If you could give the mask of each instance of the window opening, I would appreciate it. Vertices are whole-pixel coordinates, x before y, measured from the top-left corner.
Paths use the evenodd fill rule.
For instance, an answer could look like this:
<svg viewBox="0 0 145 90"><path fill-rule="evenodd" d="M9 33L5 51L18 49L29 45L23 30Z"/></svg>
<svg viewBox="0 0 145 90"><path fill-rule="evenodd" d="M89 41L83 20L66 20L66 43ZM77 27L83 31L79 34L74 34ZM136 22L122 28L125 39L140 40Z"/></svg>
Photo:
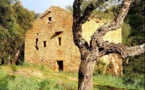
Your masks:
<svg viewBox="0 0 145 90"><path fill-rule="evenodd" d="M59 37L58 40L58 45L61 46L61 37Z"/></svg>
<svg viewBox="0 0 145 90"><path fill-rule="evenodd" d="M46 46L46 41L43 41L43 46L46 47L47 45Z"/></svg>
<svg viewBox="0 0 145 90"><path fill-rule="evenodd" d="M52 21L52 17L49 17L48 20L49 22Z"/></svg>
<svg viewBox="0 0 145 90"><path fill-rule="evenodd" d="M36 43L38 43L38 38L36 38Z"/></svg>
<svg viewBox="0 0 145 90"><path fill-rule="evenodd" d="M61 71L63 71L63 61L57 61L58 66L58 70Z"/></svg>
<svg viewBox="0 0 145 90"><path fill-rule="evenodd" d="M36 50L39 50L38 43L38 38L36 38L35 46Z"/></svg>
<svg viewBox="0 0 145 90"><path fill-rule="evenodd" d="M48 20L48 24L50 24L52 20L52 17L49 17Z"/></svg>

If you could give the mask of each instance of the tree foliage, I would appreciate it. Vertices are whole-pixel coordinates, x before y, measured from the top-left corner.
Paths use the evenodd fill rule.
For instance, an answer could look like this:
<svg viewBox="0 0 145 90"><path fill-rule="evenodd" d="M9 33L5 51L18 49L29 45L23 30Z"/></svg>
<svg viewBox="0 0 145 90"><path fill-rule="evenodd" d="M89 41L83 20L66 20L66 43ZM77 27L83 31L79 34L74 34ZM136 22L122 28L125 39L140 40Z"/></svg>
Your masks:
<svg viewBox="0 0 145 90"><path fill-rule="evenodd" d="M123 26L122 27L122 31L123 41L124 45L131 46L137 45L145 42L145 24L144 26L145 22L145 12L144 14L145 8L144 9L145 5L145 2L142 0L139 1L141 2L136 2L136 5L131 7L131 8L126 18L125 17L125 22ZM140 56L131 57L127 59L128 63L124 63L124 72L126 75L143 74L145 73L144 58L145 58L144 55L140 55Z"/></svg>
<svg viewBox="0 0 145 90"><path fill-rule="evenodd" d="M0 2L0 42L3 42L0 45L0 65L1 63L5 64L9 63L8 58L9 57L12 61L17 50L20 50L20 57L23 57L24 47L24 35L27 29L31 27L34 20L34 12L29 11L23 7L20 3L20 1L14 0L0 0L1 4Z"/></svg>

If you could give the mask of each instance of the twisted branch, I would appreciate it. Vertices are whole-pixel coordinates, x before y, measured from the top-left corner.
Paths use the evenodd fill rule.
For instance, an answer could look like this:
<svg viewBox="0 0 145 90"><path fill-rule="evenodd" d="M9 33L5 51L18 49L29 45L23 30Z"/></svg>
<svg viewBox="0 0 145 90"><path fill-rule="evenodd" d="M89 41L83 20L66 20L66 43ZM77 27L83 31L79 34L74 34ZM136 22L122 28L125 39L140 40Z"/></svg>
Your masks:
<svg viewBox="0 0 145 90"><path fill-rule="evenodd" d="M98 0L94 3L96 4L92 4L92 3L87 6L83 14L82 15L81 17L81 9L80 8L82 0L75 0L73 4L73 11L74 9L73 14L73 31L74 43L80 48L86 48L86 50L89 46L86 40L84 38L83 40L82 33L82 24L83 24L87 21L93 10L99 6L101 4L105 2L105 0Z"/></svg>
<svg viewBox="0 0 145 90"><path fill-rule="evenodd" d="M100 57L101 57L108 54L113 53L119 53L117 54L121 55L121 57L125 58L129 56L132 56L139 55L145 52L145 44L144 44L137 46L129 47L125 47L121 44L110 43L108 42L104 42L101 48L100 46L99 49L100 53L99 51L100 55L99 53Z"/></svg>
<svg viewBox="0 0 145 90"><path fill-rule="evenodd" d="M123 23L124 19L127 14L129 9L132 2L132 0L124 0L121 8L118 16L111 22L107 25L103 25L97 29L93 35L92 36L91 43L93 39L94 40L98 42L97 43L99 44L100 47L104 41L103 42L103 37L107 32L115 30L121 27Z"/></svg>
<svg viewBox="0 0 145 90"><path fill-rule="evenodd" d="M145 42L144 44L136 46L130 47L126 47L126 51L128 54L128 56L132 56L139 55L145 52Z"/></svg>

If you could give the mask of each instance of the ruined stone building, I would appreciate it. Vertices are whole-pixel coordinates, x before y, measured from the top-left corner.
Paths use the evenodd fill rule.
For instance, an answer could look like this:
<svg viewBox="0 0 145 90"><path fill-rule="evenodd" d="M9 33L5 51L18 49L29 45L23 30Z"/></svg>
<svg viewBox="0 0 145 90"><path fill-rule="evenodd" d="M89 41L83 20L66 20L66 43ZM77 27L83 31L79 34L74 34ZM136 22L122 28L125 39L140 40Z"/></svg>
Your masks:
<svg viewBox="0 0 145 90"><path fill-rule="evenodd" d="M44 64L48 66L54 70L57 71L63 70L64 71L78 71L78 69L80 61L80 54L78 49L73 42L72 29L72 13L61 8L54 6L52 6L36 19L34 23L32 28L29 30L27 32L25 36L25 62L36 64ZM93 33L98 27L98 26L102 24L101 22L99 23L94 19L92 19L88 21L82 26L83 30L83 36L88 42L90 39L90 37ZM111 31L108 33L107 34L104 39L107 40L112 41L116 43L118 43L122 41L121 38L121 30L119 29L115 31ZM119 66L117 68L118 71L120 63L119 65L118 62L114 61L115 62L115 66ZM109 61L114 59L105 59ZM119 57L115 58L118 59L118 58ZM105 56L108 57L110 56Z"/></svg>

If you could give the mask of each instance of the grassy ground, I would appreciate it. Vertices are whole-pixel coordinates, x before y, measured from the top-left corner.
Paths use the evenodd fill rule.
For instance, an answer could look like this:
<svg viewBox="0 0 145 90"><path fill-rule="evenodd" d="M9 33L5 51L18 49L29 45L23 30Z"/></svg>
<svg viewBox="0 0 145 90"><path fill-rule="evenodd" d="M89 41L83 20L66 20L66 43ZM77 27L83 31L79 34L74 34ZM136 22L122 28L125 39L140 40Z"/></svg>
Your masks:
<svg viewBox="0 0 145 90"><path fill-rule="evenodd" d="M11 65L13 66L4 66L0 67L0 90L76 90L77 88L77 74L72 73L68 72L61 72L57 73L44 66L31 65L17 66Z"/></svg>
<svg viewBox="0 0 145 90"><path fill-rule="evenodd" d="M48 68L44 67L46 66L41 66L26 64L22 65L24 66L14 66L16 65L8 66L1 66L0 69L0 90L77 90L77 73L65 72L61 72L57 73ZM120 77L108 75L96 75L93 77L94 83L94 90L128 90L132 89L137 90L144 90L145 83L144 82L144 75L140 75L135 77Z"/></svg>
<svg viewBox="0 0 145 90"><path fill-rule="evenodd" d="M144 90L145 87L143 86L145 86L144 75L140 75L135 77L136 76L132 77L125 77L127 76L121 77L109 75L96 75L93 77L95 82L94 84L94 88L103 88L98 90L115 90L113 89L118 90ZM105 89L106 88L108 89Z"/></svg>

